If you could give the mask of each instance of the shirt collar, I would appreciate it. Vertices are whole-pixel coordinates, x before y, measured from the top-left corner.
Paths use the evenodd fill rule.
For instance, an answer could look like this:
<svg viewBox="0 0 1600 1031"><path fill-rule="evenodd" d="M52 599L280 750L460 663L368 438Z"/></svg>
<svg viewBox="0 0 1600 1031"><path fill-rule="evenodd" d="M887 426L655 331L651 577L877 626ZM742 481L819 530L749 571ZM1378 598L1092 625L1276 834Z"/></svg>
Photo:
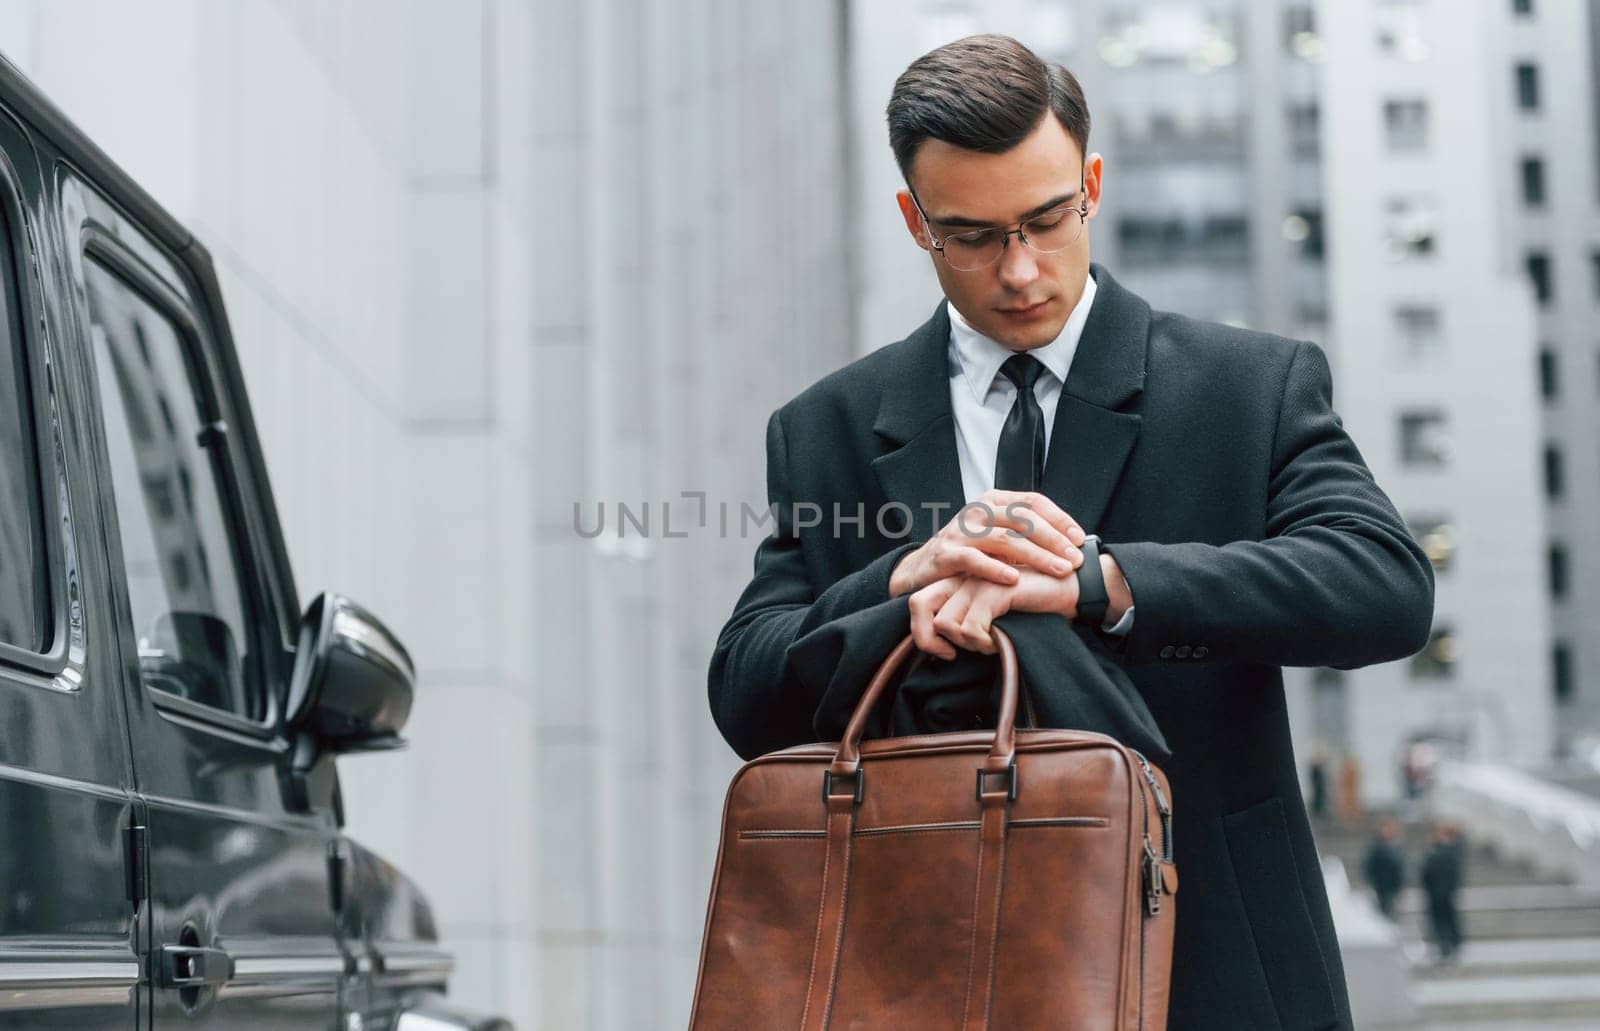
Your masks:
<svg viewBox="0 0 1600 1031"><path fill-rule="evenodd" d="M983 335L971 326L948 299L946 303L951 327L950 338L951 350L975 399L982 405L1005 360L1017 353ZM1064 384L1097 291L1094 276L1086 274L1083 293L1057 338L1050 343L1027 352L1043 364L1047 372Z"/></svg>

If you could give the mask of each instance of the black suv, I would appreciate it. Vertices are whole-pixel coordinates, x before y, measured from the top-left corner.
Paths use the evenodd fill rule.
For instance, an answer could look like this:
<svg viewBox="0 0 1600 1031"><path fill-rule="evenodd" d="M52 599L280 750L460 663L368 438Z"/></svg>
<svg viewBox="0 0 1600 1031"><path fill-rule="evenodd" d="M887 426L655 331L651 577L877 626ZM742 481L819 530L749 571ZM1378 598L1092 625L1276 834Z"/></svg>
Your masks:
<svg viewBox="0 0 1600 1031"><path fill-rule="evenodd" d="M453 961L438 945L431 911L412 883L390 865L344 837L335 755L396 746L412 703L413 666L403 646L367 612L337 595L320 595L302 615L209 253L65 118L12 66L0 58L0 1028L147 1028L504 1029L507 1023L455 1013L441 996Z"/></svg>

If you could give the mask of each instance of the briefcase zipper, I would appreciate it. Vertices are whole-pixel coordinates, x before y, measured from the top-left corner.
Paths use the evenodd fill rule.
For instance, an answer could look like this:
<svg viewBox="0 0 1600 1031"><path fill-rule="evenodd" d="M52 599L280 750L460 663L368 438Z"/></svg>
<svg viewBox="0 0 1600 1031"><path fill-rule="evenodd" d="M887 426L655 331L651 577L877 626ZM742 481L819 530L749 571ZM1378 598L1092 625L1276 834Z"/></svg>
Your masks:
<svg viewBox="0 0 1600 1031"><path fill-rule="evenodd" d="M1137 1024L1139 1031L1143 1030L1143 1006L1145 971L1144 963L1148 916L1148 882L1146 888L1146 913L1140 915L1139 921L1138 956L1139 975L1137 988L1138 996L1138 1017ZM1144 791L1140 789L1138 793L1140 804L1140 824L1146 855L1149 851L1148 822L1148 801ZM1134 756L1142 768L1146 765L1141 754L1131 748L1126 750Z"/></svg>
<svg viewBox="0 0 1600 1031"><path fill-rule="evenodd" d="M1171 859L1171 807L1150 765L1143 755L1135 749L1126 749L1137 761L1156 801L1161 827L1161 855L1159 859L1151 845L1147 829L1142 835L1144 844L1142 860L1143 878L1145 882L1145 911L1139 922L1139 985L1138 1028L1143 1029L1143 1004L1145 968L1144 960L1148 919L1159 914L1162 885L1160 863ZM1148 828L1148 802L1144 792L1140 791L1141 826Z"/></svg>
<svg viewBox="0 0 1600 1031"><path fill-rule="evenodd" d="M1138 762L1157 802L1158 813L1161 818L1162 839L1161 846L1161 860L1172 861L1171 824L1172 810L1150 764L1137 750L1129 749Z"/></svg>

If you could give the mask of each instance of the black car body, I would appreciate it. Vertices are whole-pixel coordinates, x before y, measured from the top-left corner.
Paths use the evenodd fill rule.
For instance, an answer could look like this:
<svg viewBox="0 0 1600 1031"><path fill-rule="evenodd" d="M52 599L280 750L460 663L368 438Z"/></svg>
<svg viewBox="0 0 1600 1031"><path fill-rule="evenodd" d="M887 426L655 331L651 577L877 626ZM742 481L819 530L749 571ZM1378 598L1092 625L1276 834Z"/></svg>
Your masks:
<svg viewBox="0 0 1600 1031"><path fill-rule="evenodd" d="M335 754L394 746L411 705L412 666L402 646L364 609L326 595L302 615L213 266L207 250L74 127L13 67L0 58L0 989L0 1028L504 1028L504 1023L453 1013L442 995L451 966L425 899L399 871L343 836Z"/></svg>

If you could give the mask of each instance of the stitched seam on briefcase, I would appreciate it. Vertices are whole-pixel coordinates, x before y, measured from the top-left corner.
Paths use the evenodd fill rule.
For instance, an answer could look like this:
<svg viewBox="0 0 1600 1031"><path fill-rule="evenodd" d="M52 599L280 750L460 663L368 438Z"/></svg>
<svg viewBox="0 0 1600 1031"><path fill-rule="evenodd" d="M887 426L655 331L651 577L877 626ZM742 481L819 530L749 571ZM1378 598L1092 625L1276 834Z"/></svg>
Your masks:
<svg viewBox="0 0 1600 1031"><path fill-rule="evenodd" d="M1004 889L1006 866L1009 852L1003 826L1002 830L1000 868L997 885L993 929L990 944L990 959L988 975L988 997L984 1017L984 1027L987 1028L990 1020L995 992L994 983L1000 933L1000 926L999 922Z"/></svg>
<svg viewBox="0 0 1600 1031"><path fill-rule="evenodd" d="M976 873L975 878L974 902L972 907L973 923L969 953L969 975L963 1007L963 1031L967 1025L967 1017L970 1013L970 1006L972 986L975 969L978 932L978 918L983 880L983 858L985 843L980 833Z"/></svg>
<svg viewBox="0 0 1600 1031"><path fill-rule="evenodd" d="M942 831L970 831L979 829L980 824L974 821L961 821L957 822L902 825L893 825L855 830L855 835L865 837L902 833L912 833Z"/></svg>
<svg viewBox="0 0 1600 1031"><path fill-rule="evenodd" d="M831 1020L831 1009L837 985L837 975L842 956L842 940L847 919L849 882L853 859L853 850L850 845L851 835L845 839L845 870L841 886L841 902L838 931L836 938L832 969L830 970L828 991L824 1013L823 1028L827 1027ZM853 813L851 819L853 825Z"/></svg>
<svg viewBox="0 0 1600 1031"><path fill-rule="evenodd" d="M857 837L869 837L894 834L945 831L969 831L981 829L981 824L976 821L960 821L956 822L900 825L856 829L851 833ZM1101 817L1042 817L1013 820L1007 825L1012 828L1033 829L1058 827L1075 828L1103 828L1109 826L1109 820ZM739 831L741 840L779 839L813 839L826 837L826 830L813 828L754 828Z"/></svg>
<svg viewBox="0 0 1600 1031"><path fill-rule="evenodd" d="M1109 820L1101 817L1060 817L1056 818L1029 818L1008 821L1008 828L1033 828L1066 827L1101 828L1109 826Z"/></svg>
<svg viewBox="0 0 1600 1031"><path fill-rule="evenodd" d="M981 829L979 821L954 821L956 822L898 825L855 829L852 833L857 837L869 837L893 834L944 831L969 831ZM1041 817L1013 820L1007 825L1012 828L1103 828L1109 826L1109 819L1101 817ZM779 839L810 839L826 837L826 830L814 828L753 828L739 831L741 840Z"/></svg>
<svg viewBox="0 0 1600 1031"><path fill-rule="evenodd" d="M831 865L831 849L827 849L825 855L821 893L819 900L817 925L814 937L813 954L806 995L806 1002L802 1012L801 1030L806 1029L812 990L814 986L819 948L828 899L828 876ZM834 817L830 814L830 822Z"/></svg>

